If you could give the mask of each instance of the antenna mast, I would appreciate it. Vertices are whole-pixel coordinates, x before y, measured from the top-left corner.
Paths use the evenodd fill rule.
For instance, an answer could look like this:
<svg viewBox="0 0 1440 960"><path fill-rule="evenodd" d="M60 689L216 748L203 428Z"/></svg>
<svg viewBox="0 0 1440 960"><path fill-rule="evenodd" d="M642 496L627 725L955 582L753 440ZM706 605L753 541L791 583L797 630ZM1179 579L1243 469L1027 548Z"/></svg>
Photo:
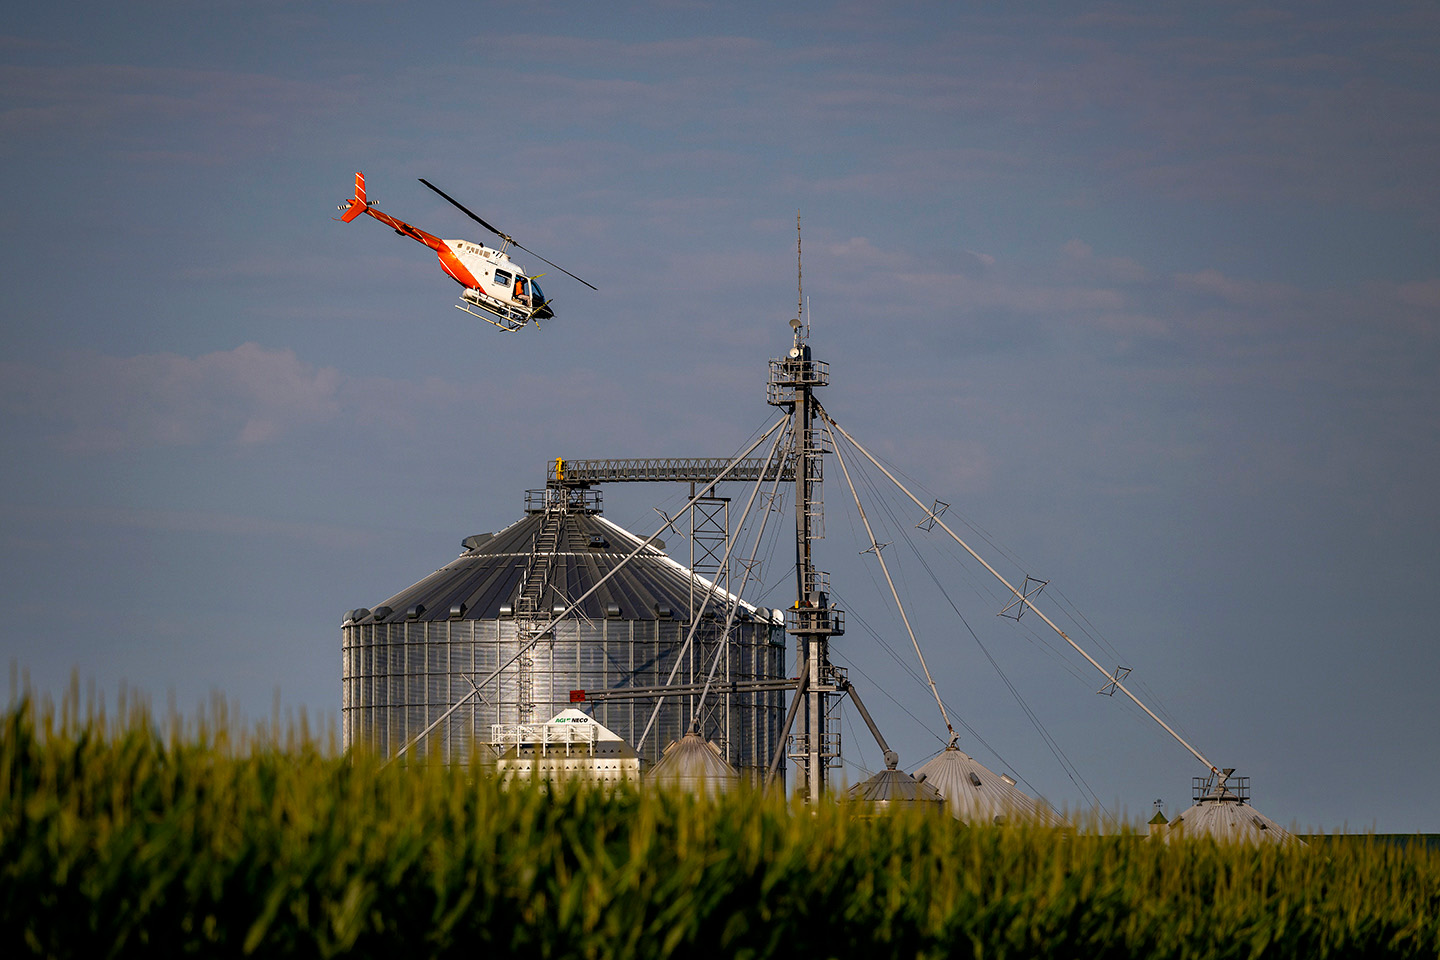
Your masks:
<svg viewBox="0 0 1440 960"><path fill-rule="evenodd" d="M796 317L803 321L807 319L804 312L803 283L803 269L801 239L801 220L800 213L797 209L797 310Z"/></svg>

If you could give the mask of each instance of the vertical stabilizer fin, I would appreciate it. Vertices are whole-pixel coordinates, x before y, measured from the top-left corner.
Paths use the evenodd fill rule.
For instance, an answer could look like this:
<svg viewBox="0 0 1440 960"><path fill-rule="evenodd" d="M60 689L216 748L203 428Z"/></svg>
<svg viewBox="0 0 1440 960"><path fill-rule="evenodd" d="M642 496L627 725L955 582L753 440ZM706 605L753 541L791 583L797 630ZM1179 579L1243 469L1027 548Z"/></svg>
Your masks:
<svg viewBox="0 0 1440 960"><path fill-rule="evenodd" d="M343 211L340 220L347 223L368 209L363 172L356 172L355 177L355 190L354 195L348 202L348 206L343 205L339 208Z"/></svg>

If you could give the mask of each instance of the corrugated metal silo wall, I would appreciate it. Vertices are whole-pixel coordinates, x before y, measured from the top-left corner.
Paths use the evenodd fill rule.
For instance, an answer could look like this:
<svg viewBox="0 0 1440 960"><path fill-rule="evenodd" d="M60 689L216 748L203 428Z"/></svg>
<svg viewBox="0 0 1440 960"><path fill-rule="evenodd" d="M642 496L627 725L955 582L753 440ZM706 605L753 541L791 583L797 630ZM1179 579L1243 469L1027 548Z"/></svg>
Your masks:
<svg viewBox="0 0 1440 960"><path fill-rule="evenodd" d="M512 663L476 697L471 681L480 682L517 653L519 625L513 620L406 621L342 627L342 728L345 747L364 745L388 758L462 699L464 704L412 749L418 757L467 764L491 737L491 724L546 720L569 705L569 691L659 686L666 682L690 627L675 620L565 620L556 625L554 641L542 640L531 652L529 667ZM713 691L705 702L704 735L725 748L730 764L751 775L767 766L777 744L784 717L784 695L778 691L733 695L721 710L723 696ZM734 623L728 665L722 661L716 672L716 681L775 679L785 677L785 635L782 626L758 621ZM667 696L639 755L650 764L658 760L665 747L682 735L694 712L698 695ZM590 702L583 708L633 746L646 727L655 699ZM719 624L703 622L675 677L674 683L703 683L715 659ZM521 692L528 669L534 709L522 718Z"/></svg>

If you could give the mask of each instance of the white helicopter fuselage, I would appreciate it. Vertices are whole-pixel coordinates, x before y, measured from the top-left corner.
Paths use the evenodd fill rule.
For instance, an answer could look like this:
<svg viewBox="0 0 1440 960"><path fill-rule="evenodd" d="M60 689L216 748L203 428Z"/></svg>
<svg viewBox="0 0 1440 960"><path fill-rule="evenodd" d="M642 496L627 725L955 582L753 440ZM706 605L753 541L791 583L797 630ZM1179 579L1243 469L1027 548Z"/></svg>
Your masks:
<svg viewBox="0 0 1440 960"><path fill-rule="evenodd" d="M460 309L494 323L506 329L513 329L527 321L553 317L539 284L502 251L466 240L442 240L449 256L440 256L442 269L467 288L462 295ZM484 314L477 313L473 308L479 308Z"/></svg>
<svg viewBox="0 0 1440 960"><path fill-rule="evenodd" d="M533 295L531 291L532 284L519 265L515 264L507 255L497 250L465 240L447 240L443 241L468 274L468 278L459 280L465 285L472 287L492 296L518 306L529 306Z"/></svg>

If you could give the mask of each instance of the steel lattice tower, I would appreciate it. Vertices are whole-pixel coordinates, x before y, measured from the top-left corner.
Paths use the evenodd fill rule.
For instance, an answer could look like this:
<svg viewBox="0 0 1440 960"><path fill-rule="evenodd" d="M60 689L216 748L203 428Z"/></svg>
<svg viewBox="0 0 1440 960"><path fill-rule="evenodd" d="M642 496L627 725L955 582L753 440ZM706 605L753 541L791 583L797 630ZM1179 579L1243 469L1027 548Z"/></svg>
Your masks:
<svg viewBox="0 0 1440 960"><path fill-rule="evenodd" d="M820 491L823 474L824 439L814 426L817 405L813 393L814 388L828 384L828 364L814 359L807 341L807 328L799 318L791 321L795 342L786 357L770 361L767 402L791 410L790 453L795 469L796 600L787 617L787 631L795 636L800 664L800 683L795 695L802 699L799 727L788 755L797 763L798 789L811 801L818 800L828 784L828 771L840 761L840 739L838 725L832 730L832 711L837 707L844 680L843 673L829 662L829 638L843 633L843 612L829 604L828 575L813 565L812 542L823 537L823 498Z"/></svg>

